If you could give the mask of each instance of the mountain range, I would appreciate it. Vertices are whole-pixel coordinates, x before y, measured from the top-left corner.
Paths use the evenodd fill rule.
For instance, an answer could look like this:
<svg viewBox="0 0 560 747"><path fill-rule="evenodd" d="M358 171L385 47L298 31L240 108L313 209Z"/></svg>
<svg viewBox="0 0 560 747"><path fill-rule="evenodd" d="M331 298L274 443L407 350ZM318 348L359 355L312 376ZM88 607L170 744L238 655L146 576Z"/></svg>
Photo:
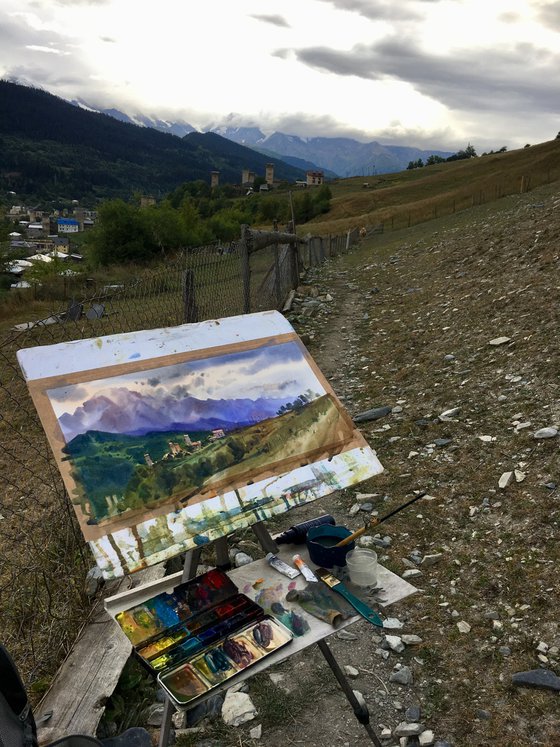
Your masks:
<svg viewBox="0 0 560 747"><path fill-rule="evenodd" d="M451 151L421 149L407 146L383 145L376 141L364 143L351 138L335 137L312 137L306 138L278 132L267 135L257 127L233 127L228 124L216 124L204 129L236 143L252 149L271 158L280 159L294 167L304 170L322 170L327 178L358 176L367 176L383 173L393 173L406 169L410 161L426 160L431 154L446 158L452 155ZM126 113L116 108L100 109L100 111L121 121L177 135L183 137L197 130L191 124L183 120L171 121L140 113ZM83 100L75 100L76 105L94 109Z"/></svg>
<svg viewBox="0 0 560 747"><path fill-rule="evenodd" d="M228 430L247 426L276 415L279 408L289 402L289 398L268 399L264 398L253 400L245 398L236 399L202 400L189 396L179 399L170 395L156 396L143 394L120 387L115 387L106 394L93 396L72 413L65 413L58 419L67 444L81 434L91 431L99 431L130 436L138 436L163 431L210 431L217 428Z"/></svg>

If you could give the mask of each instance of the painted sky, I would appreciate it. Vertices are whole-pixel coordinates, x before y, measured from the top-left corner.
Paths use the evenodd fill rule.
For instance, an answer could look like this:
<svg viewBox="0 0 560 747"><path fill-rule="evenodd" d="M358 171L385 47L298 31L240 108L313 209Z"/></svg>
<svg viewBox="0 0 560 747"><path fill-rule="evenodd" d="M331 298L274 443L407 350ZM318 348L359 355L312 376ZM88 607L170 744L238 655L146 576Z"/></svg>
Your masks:
<svg viewBox="0 0 560 747"><path fill-rule="evenodd" d="M199 129L226 121L238 125L258 124L268 135L274 129L301 136L346 135L365 140L456 150L471 142L479 152L489 148L518 147L553 139L559 131L560 7L559 0L316 0L159 0L158 4L128 0L2 0L0 11L0 76L36 85L67 99L81 98L99 107L114 107L175 120L184 119Z"/></svg>
<svg viewBox="0 0 560 747"><path fill-rule="evenodd" d="M293 399L308 389L318 394L323 394L324 390L296 343L286 343L249 351L220 356L134 373L49 390L48 395L57 419L66 413L73 414L76 409L97 395L110 395L112 390L122 389L162 399L170 395L178 400L188 397L204 400L259 399Z"/></svg>

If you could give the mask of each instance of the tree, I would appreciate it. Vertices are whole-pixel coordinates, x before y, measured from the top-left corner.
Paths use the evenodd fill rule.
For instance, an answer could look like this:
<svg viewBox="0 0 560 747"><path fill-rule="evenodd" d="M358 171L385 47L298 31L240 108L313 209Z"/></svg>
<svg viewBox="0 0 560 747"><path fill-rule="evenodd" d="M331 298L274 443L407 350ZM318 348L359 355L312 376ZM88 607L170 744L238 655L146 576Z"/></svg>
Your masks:
<svg viewBox="0 0 560 747"><path fill-rule="evenodd" d="M427 158L426 163L427 166L436 164L440 163L444 163L446 159L440 156L433 154Z"/></svg>

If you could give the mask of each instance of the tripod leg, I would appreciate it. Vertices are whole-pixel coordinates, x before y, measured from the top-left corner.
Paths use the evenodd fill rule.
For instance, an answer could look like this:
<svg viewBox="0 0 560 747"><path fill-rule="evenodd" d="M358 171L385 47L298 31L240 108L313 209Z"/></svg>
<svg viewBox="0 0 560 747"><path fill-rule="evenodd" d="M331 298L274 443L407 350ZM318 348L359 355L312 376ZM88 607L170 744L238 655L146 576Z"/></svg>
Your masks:
<svg viewBox="0 0 560 747"><path fill-rule="evenodd" d="M164 705L163 717L159 735L158 747L168 747L170 735L172 719L174 708L169 698L166 698Z"/></svg>
<svg viewBox="0 0 560 747"><path fill-rule="evenodd" d="M358 700L334 656L323 638L317 644L352 707L357 720L364 726L371 740L376 747L382 747L382 746L370 723L368 710L366 704L362 705Z"/></svg>

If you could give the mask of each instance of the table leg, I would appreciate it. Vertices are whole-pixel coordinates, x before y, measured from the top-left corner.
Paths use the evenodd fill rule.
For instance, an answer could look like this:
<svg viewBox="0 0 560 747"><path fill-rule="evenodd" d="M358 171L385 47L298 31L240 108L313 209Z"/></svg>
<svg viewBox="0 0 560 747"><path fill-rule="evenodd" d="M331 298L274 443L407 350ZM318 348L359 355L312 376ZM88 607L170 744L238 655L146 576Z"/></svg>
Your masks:
<svg viewBox="0 0 560 747"><path fill-rule="evenodd" d="M357 720L364 726L372 742L378 747L382 746L370 723L369 716L369 712L366 705L360 704L350 685L325 640L323 639L317 642L317 644L352 707Z"/></svg>
<svg viewBox="0 0 560 747"><path fill-rule="evenodd" d="M164 708L158 743L158 747L168 747L171 729L172 719L174 708L169 698L165 698Z"/></svg>

